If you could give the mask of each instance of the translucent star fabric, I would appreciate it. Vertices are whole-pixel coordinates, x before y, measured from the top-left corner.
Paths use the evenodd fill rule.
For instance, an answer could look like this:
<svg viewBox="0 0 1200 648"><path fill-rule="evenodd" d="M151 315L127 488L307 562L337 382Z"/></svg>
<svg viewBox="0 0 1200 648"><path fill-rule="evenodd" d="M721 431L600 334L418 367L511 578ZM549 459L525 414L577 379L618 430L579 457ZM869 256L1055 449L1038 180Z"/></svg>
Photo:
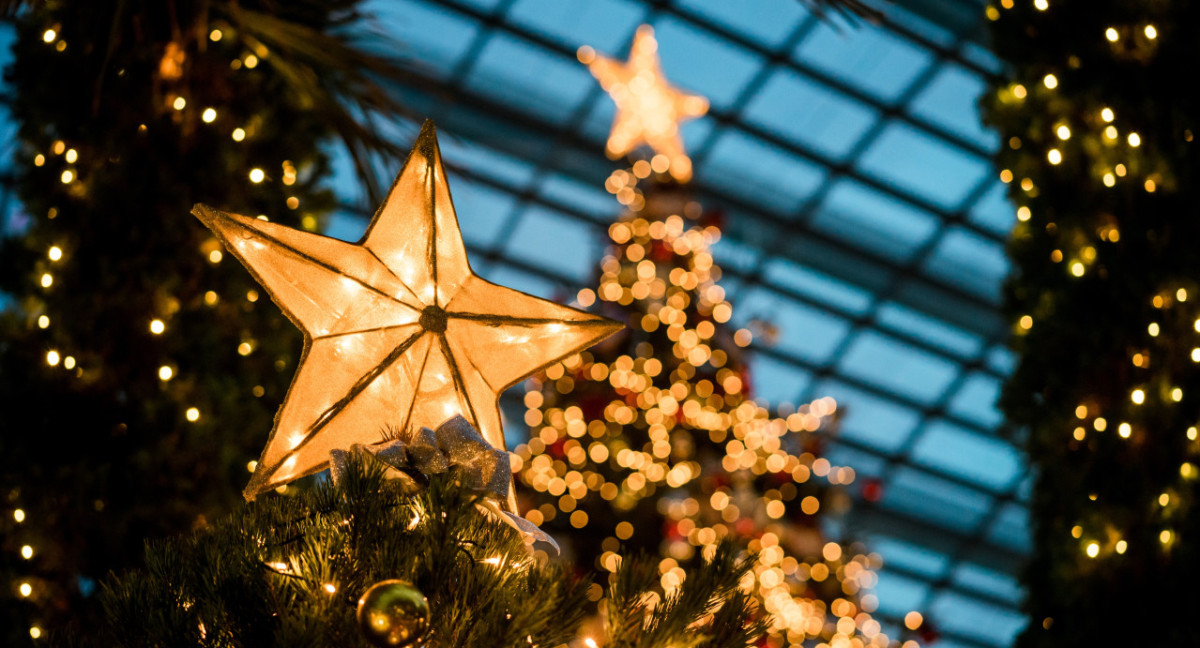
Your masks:
<svg viewBox="0 0 1200 648"><path fill-rule="evenodd" d="M610 335L621 327L618 323L488 282L472 273L459 229L432 123L427 122L394 185L357 245L198 204L192 211L252 273L305 336L305 350L263 453L244 493L248 499L328 466L330 450L385 442L387 431L401 437L423 427L434 428L460 413L496 448L505 448L498 402L499 393L525 377Z"/></svg>

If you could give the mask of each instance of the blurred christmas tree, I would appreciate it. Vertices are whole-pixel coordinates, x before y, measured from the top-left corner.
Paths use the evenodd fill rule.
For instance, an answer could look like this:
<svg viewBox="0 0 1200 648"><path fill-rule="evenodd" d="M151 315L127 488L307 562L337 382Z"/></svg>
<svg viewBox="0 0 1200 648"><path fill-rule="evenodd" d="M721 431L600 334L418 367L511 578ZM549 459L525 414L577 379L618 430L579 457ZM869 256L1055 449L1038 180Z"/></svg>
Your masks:
<svg viewBox="0 0 1200 648"><path fill-rule="evenodd" d="M0 487L5 511L0 526L0 643L17 646L67 618L86 621L97 611L89 595L105 571L140 560L143 539L189 529L238 502L248 460L255 457L300 352L300 337L241 268L227 261L215 239L187 213L195 201L220 196L235 210L314 230L334 201L324 186L330 161L319 145L340 136L365 170L368 155L398 152L368 127L373 115L395 116L400 111L384 83L402 77L401 68L358 47L365 30L355 1L102 1L92 2L3 2L0 12L18 31L4 99L20 127L13 182L21 203L20 220L5 223L0 259L0 289L11 298L0 325L0 409L5 413L0 445Z"/></svg>
<svg viewBox="0 0 1200 648"><path fill-rule="evenodd" d="M820 517L844 509L849 499L837 487L854 482L854 471L821 457L823 443L836 424L836 404L827 397L777 416L753 400L746 354L751 332L731 329L732 308L725 298L710 248L721 236L717 220L689 196L690 161L684 153L677 124L704 112L707 102L669 87L659 69L652 31L644 26L635 39L628 64L606 59L585 48L579 53L618 105L608 152L615 159L646 142L655 154L613 173L605 185L628 210L608 230L611 240L597 291L581 290L577 300L628 326L614 337L547 370L524 396L532 439L515 450L521 460L520 480L534 491L525 516L565 538L578 563L612 570L620 546L657 552L662 584L668 591L683 582L679 563L729 537L759 553L752 588L773 620L767 645L891 645L872 615L875 597L860 592L874 583L877 560L824 537Z"/></svg>
<svg viewBox="0 0 1200 648"><path fill-rule="evenodd" d="M996 53L1009 64L984 104L1004 143L998 157L1001 180L1008 181L1018 220L1009 249L1015 270L1008 287L1008 307L1020 362L1004 393L1003 406L1010 423L1028 431L1027 448L1036 480L1032 500L1035 551L1024 576L1031 622L1017 645L1066 647L1114 644L1114 621L1138 619L1163 645L1198 645L1200 632L1192 616L1200 600L1194 581L1200 570L1200 443L1196 427L1200 424L1200 254L1200 200L1196 200L1200 153L1195 138L1200 122L1200 102L1182 73L1200 60L1200 43L1192 31L1200 17L1196 3L1123 1L1100 3L1002 1L988 9Z"/></svg>

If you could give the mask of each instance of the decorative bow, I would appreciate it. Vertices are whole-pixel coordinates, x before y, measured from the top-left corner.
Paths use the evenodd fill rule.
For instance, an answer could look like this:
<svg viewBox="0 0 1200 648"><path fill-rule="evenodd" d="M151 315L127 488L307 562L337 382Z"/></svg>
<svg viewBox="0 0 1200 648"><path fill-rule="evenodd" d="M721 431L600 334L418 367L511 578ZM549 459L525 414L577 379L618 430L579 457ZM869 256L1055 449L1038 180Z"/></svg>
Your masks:
<svg viewBox="0 0 1200 648"><path fill-rule="evenodd" d="M557 553L560 549L554 539L530 521L512 512L502 510L497 502L507 501L512 482L509 453L492 447L466 419L459 415L444 422L435 430L421 428L407 440L394 440L378 445L355 444L348 450L335 449L330 452L331 477L335 484L340 483L346 473L349 454L356 451L366 451L387 465L402 471L412 469L428 477L448 471L452 467L457 467L467 486L483 491L488 495L477 504L483 511L518 530L530 545L538 541L549 543Z"/></svg>

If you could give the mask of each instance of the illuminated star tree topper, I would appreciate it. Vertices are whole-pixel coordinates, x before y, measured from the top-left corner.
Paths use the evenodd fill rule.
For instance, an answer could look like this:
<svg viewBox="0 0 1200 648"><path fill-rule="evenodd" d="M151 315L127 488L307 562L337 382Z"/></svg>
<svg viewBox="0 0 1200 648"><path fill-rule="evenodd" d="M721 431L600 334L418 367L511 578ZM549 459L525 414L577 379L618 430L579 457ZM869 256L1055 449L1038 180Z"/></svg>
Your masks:
<svg viewBox="0 0 1200 648"><path fill-rule="evenodd" d="M690 158L686 155L679 127L682 122L704 115L710 105L703 96L687 94L670 85L663 73L658 54L658 45L651 26L643 25L637 29L627 63L597 55L589 46L580 48L578 56L616 103L616 114L606 148L607 154L614 159L626 155L642 144L648 145L656 154L652 164L659 173L667 171L679 182L689 181L693 172Z"/></svg>
<svg viewBox="0 0 1200 648"><path fill-rule="evenodd" d="M406 435L422 427L434 428L460 413L496 448L505 448L498 402L499 393L532 373L590 345L621 328L618 323L487 282L472 273L460 233L432 123L426 122L406 163L359 244L354 244L197 204L193 211L267 290L278 305L306 336L300 364L245 494L247 499L327 467L331 450L384 442L384 428Z"/></svg>

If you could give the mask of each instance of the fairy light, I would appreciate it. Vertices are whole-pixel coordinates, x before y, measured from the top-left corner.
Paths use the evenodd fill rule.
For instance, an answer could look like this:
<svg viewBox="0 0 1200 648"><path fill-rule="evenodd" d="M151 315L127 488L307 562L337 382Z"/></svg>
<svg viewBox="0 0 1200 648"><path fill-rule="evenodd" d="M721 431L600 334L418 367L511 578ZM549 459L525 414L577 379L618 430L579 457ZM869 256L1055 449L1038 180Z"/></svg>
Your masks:
<svg viewBox="0 0 1200 648"><path fill-rule="evenodd" d="M185 108L187 104L187 100L181 96L176 96L172 103L172 107L177 111L181 111Z"/></svg>
<svg viewBox="0 0 1200 648"><path fill-rule="evenodd" d="M1116 29L1112 27L1110 27L1105 30L1105 36L1108 41L1114 43L1118 41L1119 35Z"/></svg>
<svg viewBox="0 0 1200 648"><path fill-rule="evenodd" d="M61 249L57 246L51 246L48 251L47 256L52 261L58 261L62 259L63 254Z"/></svg>
<svg viewBox="0 0 1200 648"><path fill-rule="evenodd" d="M42 36L43 42L48 43L46 44L52 43L56 40L57 36L56 30L52 29L48 29L44 31Z"/></svg>
<svg viewBox="0 0 1200 648"><path fill-rule="evenodd" d="M56 350L52 350L46 353L46 361L48 365L53 366L57 366L60 361L60 355Z"/></svg>
<svg viewBox="0 0 1200 648"><path fill-rule="evenodd" d="M26 582L22 582L19 586L19 591L22 597L29 597L32 593L32 587L30 583Z"/></svg>
<svg viewBox="0 0 1200 648"><path fill-rule="evenodd" d="M157 374L160 380L164 382L168 381L172 379L174 375L174 370L170 366L164 365L158 369Z"/></svg>
<svg viewBox="0 0 1200 648"><path fill-rule="evenodd" d="M217 111L213 108L209 107L204 110L202 114L202 120L206 123L211 123L216 120L217 116Z"/></svg>
<svg viewBox="0 0 1200 648"><path fill-rule="evenodd" d="M199 420L200 416L200 412L198 408L194 407L191 407L187 409L185 414L186 418L189 422L195 422Z"/></svg>
<svg viewBox="0 0 1200 648"><path fill-rule="evenodd" d="M1057 77L1053 74L1046 74L1043 78L1043 83L1046 88L1052 90L1058 87L1058 81Z"/></svg>
<svg viewBox="0 0 1200 648"><path fill-rule="evenodd" d="M265 178L265 172L260 168L253 168L249 173L249 177L250 181L257 184L262 182Z"/></svg>
<svg viewBox="0 0 1200 648"><path fill-rule="evenodd" d="M163 321L159 319L155 319L150 322L149 327L150 332L156 335L162 334L165 330L165 325Z"/></svg>
<svg viewBox="0 0 1200 648"><path fill-rule="evenodd" d="M20 551L22 557L27 560L31 559L34 555L34 550L32 546L28 545L23 545Z"/></svg>
<svg viewBox="0 0 1200 648"><path fill-rule="evenodd" d="M13 517L15 522L19 524L24 522L26 518L26 512L22 509L18 508L13 511Z"/></svg>
<svg viewBox="0 0 1200 648"><path fill-rule="evenodd" d="M246 131L240 127L234 129L231 134L231 138L236 142L240 142L244 140L246 136Z"/></svg>

